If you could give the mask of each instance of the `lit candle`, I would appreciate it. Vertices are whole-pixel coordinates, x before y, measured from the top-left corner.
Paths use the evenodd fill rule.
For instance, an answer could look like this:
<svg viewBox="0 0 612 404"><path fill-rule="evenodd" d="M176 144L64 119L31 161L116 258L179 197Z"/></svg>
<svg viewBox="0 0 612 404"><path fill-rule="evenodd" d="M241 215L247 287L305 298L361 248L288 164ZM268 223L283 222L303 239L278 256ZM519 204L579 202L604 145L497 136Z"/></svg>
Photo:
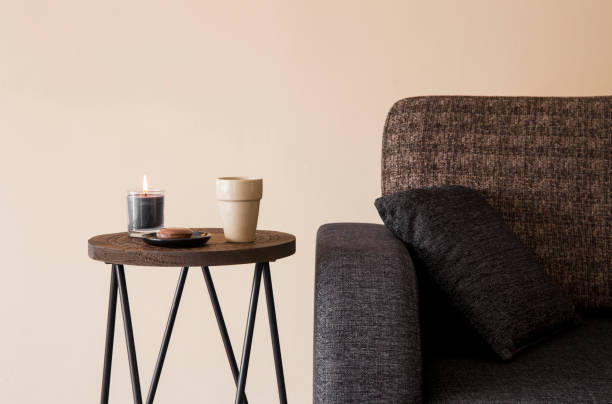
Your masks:
<svg viewBox="0 0 612 404"><path fill-rule="evenodd" d="M128 204L128 230L131 236L136 236L155 231L164 226L164 194L162 190L149 189L146 174L143 179L143 185L142 190L128 192L127 200Z"/></svg>

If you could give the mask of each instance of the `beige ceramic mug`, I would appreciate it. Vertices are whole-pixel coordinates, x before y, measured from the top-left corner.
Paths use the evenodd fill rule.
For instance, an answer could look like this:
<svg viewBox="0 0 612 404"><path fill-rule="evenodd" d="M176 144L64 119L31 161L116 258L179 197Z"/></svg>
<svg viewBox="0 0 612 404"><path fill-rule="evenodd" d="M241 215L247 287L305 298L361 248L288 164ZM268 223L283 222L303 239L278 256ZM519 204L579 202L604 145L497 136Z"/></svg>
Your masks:
<svg viewBox="0 0 612 404"><path fill-rule="evenodd" d="M242 243L247 242L251 242L255 240L260 200L263 192L263 180L260 178L238 177L221 177L216 179L216 195L223 225L225 237L228 242Z"/></svg>

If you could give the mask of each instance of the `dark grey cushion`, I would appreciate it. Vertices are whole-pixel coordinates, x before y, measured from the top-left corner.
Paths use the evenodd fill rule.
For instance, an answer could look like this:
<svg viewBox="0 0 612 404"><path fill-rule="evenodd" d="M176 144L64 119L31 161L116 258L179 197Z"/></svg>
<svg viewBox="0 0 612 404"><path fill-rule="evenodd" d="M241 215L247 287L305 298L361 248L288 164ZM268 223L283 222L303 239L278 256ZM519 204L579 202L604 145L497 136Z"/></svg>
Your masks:
<svg viewBox="0 0 612 404"><path fill-rule="evenodd" d="M518 351L579 321L571 302L540 268L534 254L527 249L504 222L501 216L474 190L459 186L417 189L395 193L378 199L376 205L383 220L396 236L408 244L421 261L427 272L465 318L502 359L507 360L513 357Z"/></svg>
<svg viewBox="0 0 612 404"><path fill-rule="evenodd" d="M424 379L427 401L435 403L612 403L612 318L586 318L583 325L542 343L536 347L526 350L509 362L501 362L492 356L459 355L428 358L424 365Z"/></svg>
<svg viewBox="0 0 612 404"><path fill-rule="evenodd" d="M329 404L352 403L419 403L422 398L421 357L416 276L407 250L401 241L394 237L388 229L381 225L348 223L322 225L317 234L316 259L314 344L314 403Z"/></svg>

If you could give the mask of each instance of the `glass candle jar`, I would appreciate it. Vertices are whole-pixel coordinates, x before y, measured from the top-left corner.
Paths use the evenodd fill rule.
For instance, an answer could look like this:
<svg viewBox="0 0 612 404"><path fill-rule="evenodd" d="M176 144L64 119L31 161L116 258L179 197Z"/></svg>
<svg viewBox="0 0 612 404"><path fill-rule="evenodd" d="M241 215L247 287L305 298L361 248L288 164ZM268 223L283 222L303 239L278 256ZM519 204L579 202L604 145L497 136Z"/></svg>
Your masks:
<svg viewBox="0 0 612 404"><path fill-rule="evenodd" d="M130 191L127 196L128 208L128 231L131 236L142 236L142 234L149 233L163 228L164 224L164 192L161 190L148 190L144 191Z"/></svg>

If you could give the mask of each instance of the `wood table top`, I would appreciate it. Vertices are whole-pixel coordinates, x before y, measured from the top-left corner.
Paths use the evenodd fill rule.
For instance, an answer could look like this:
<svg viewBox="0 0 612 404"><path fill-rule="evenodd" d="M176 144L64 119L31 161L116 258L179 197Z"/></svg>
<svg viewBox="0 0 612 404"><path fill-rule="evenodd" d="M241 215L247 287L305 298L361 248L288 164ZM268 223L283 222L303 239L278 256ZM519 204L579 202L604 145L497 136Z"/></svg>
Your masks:
<svg viewBox="0 0 612 404"><path fill-rule="evenodd" d="M221 228L194 228L193 230L212 234L210 239L204 246L188 248L170 248L153 246L145 243L144 239L131 237L125 232L99 235L88 239L88 254L90 258L112 264L120 264L140 266L174 267L195 266L208 266L231 265L272 261L295 254L296 242L295 236L287 233L264 230L258 230L256 234L256 241L248 243L230 243L226 241Z"/></svg>

